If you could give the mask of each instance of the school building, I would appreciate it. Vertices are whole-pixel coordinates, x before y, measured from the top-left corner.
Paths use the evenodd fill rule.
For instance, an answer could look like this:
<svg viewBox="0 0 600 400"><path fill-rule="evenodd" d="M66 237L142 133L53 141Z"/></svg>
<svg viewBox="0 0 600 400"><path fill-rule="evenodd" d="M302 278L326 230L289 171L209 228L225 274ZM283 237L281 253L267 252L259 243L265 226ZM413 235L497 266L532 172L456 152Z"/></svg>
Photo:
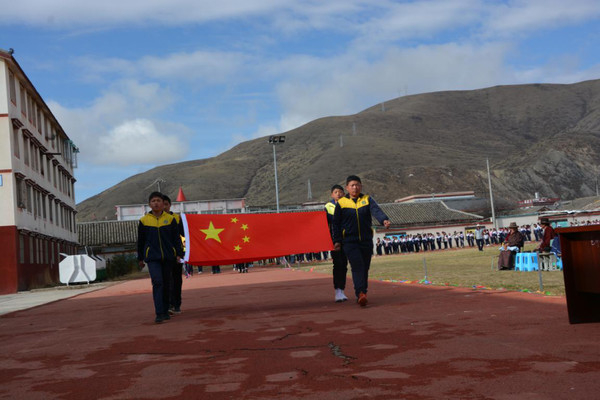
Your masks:
<svg viewBox="0 0 600 400"><path fill-rule="evenodd" d="M0 215L0 242L2 250L0 261L0 294L8 294L59 283L58 265L61 259L60 253L75 254L77 243L75 215L74 171L78 149L69 138L34 86L13 56L13 51L0 50L0 203L3 209Z"/></svg>

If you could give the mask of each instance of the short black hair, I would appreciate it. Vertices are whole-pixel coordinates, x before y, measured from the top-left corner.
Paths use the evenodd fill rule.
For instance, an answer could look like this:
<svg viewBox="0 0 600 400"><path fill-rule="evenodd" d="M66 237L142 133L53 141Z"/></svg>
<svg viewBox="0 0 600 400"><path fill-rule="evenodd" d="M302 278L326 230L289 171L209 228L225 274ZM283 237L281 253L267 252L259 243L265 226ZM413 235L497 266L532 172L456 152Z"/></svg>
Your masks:
<svg viewBox="0 0 600 400"><path fill-rule="evenodd" d="M170 204L172 204L172 202L169 196L164 194L162 196L163 200L169 203Z"/></svg>
<svg viewBox="0 0 600 400"><path fill-rule="evenodd" d="M359 181L357 182L362 183L361 178L355 175L351 175L346 178L346 184L349 184L349 182L354 181Z"/></svg>
<svg viewBox="0 0 600 400"><path fill-rule="evenodd" d="M331 187L331 192L332 192L337 189L344 191L344 189L341 185L337 184L336 184Z"/></svg>
<svg viewBox="0 0 600 400"><path fill-rule="evenodd" d="M153 198L158 197L159 197L164 200L163 195L163 194L157 191L153 191L149 196L148 199L149 203Z"/></svg>

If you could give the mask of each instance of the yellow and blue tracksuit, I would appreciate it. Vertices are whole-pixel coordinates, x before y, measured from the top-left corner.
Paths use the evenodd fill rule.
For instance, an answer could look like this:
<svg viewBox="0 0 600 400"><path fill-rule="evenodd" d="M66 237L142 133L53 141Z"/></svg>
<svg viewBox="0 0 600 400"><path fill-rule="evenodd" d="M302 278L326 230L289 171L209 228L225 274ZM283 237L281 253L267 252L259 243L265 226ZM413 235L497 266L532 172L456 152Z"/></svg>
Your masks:
<svg viewBox="0 0 600 400"><path fill-rule="evenodd" d="M368 289L368 275L373 249L372 215L381 223L389 219L376 202L369 196L361 193L356 200L347 195L341 198L336 205L333 218L332 238L334 243L341 243L351 267L355 293L357 297L362 292L366 294Z"/></svg>
<svg viewBox="0 0 600 400"><path fill-rule="evenodd" d="M334 289L338 289L345 290L347 271L347 267L348 261L343 250L337 251L331 251L331 255L333 262L333 279ZM333 218L336 206L336 202L332 199L324 206L327 213L327 218L330 231L333 239Z"/></svg>
<svg viewBox="0 0 600 400"><path fill-rule="evenodd" d="M177 221L173 216L164 211L158 218L151 212L144 215L140 220L138 226L138 241L137 245L138 259L147 263L152 282L155 311L157 316L167 315L169 306L169 295L171 283L172 267L178 256L183 257L182 243L181 243Z"/></svg>
<svg viewBox="0 0 600 400"><path fill-rule="evenodd" d="M165 212L162 213L160 217L156 217L151 212L144 215L140 220L138 226L138 241L137 246L138 260L147 262L152 261L175 260L178 256L183 257L182 247L179 232L179 225L175 217Z"/></svg>

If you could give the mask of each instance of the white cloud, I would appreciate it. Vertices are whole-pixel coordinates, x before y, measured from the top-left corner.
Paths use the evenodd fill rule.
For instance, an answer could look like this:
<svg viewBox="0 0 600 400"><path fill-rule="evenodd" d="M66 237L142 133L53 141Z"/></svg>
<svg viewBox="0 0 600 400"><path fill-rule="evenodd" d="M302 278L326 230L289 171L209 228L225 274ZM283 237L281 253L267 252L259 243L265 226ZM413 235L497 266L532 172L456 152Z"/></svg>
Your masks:
<svg viewBox="0 0 600 400"><path fill-rule="evenodd" d="M358 42L363 46L371 45L375 42L393 42L398 40L416 38L429 38L441 32L467 26L481 19L482 6L480 0L431 0L427 1L392 3L386 12L367 21L360 26L360 34Z"/></svg>
<svg viewBox="0 0 600 400"><path fill-rule="evenodd" d="M103 164L134 165L151 165L164 163L182 158L187 153L185 143L173 134L159 131L153 122L145 119L134 119L136 120L125 121L111 130L105 135L99 138L99 146L91 156L93 160Z"/></svg>
<svg viewBox="0 0 600 400"><path fill-rule="evenodd" d="M162 121L156 116L169 108L173 102L173 96L166 90L155 84L142 84L136 81L124 80L113 84L88 107L70 108L53 101L48 101L49 106L69 136L81 150L80 158L91 164L100 165L134 165L138 164L151 165L163 162L180 160L187 152L187 137L190 130L180 124ZM176 149L165 148L165 140Z"/></svg>
<svg viewBox="0 0 600 400"><path fill-rule="evenodd" d="M514 0L507 3L509 4L493 5L489 8L489 19L485 25L485 30L492 35L510 36L518 33L542 29L552 29L585 21L589 21L600 17L600 3L596 0Z"/></svg>
<svg viewBox="0 0 600 400"><path fill-rule="evenodd" d="M293 73L288 79L283 78L277 86L277 90L283 110L279 127L282 131L289 130L319 117L354 113L386 99L395 98L407 93L411 94L439 90L470 89L483 87L500 83L514 83L515 76L513 72L505 68L505 57L511 46L501 43L494 43L480 46L451 44L427 46L406 49L392 48L376 60L366 61L355 53L349 53L339 57L326 59L308 58L294 59ZM289 69L290 60L286 60L278 68Z"/></svg>

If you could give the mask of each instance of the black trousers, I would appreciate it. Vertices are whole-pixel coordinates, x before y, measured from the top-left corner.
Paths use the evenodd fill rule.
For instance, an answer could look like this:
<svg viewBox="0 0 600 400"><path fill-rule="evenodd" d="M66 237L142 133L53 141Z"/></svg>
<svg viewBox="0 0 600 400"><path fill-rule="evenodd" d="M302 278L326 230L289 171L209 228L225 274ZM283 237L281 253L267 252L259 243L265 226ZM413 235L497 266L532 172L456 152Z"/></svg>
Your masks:
<svg viewBox="0 0 600 400"><path fill-rule="evenodd" d="M331 255L333 262L333 281L334 289L340 289L344 290L346 285L347 267L348 261L346 255L343 250L338 251L331 251Z"/></svg>
<svg viewBox="0 0 600 400"><path fill-rule="evenodd" d="M482 251L484 246L484 239L476 239L477 245L479 250Z"/></svg>
<svg viewBox="0 0 600 400"><path fill-rule="evenodd" d="M181 307L182 297L182 264L178 263L175 261L172 265L172 277L171 281L170 302L170 306L177 308Z"/></svg>
<svg viewBox="0 0 600 400"><path fill-rule="evenodd" d="M343 250L351 266L352 276L356 298L361 291L366 294L368 290L368 277L372 255L373 249L372 241L367 241L365 242L352 242L343 244Z"/></svg>
<svg viewBox="0 0 600 400"><path fill-rule="evenodd" d="M151 279L153 299L156 316L168 314L170 290L172 275L172 261L148 261L147 264Z"/></svg>

